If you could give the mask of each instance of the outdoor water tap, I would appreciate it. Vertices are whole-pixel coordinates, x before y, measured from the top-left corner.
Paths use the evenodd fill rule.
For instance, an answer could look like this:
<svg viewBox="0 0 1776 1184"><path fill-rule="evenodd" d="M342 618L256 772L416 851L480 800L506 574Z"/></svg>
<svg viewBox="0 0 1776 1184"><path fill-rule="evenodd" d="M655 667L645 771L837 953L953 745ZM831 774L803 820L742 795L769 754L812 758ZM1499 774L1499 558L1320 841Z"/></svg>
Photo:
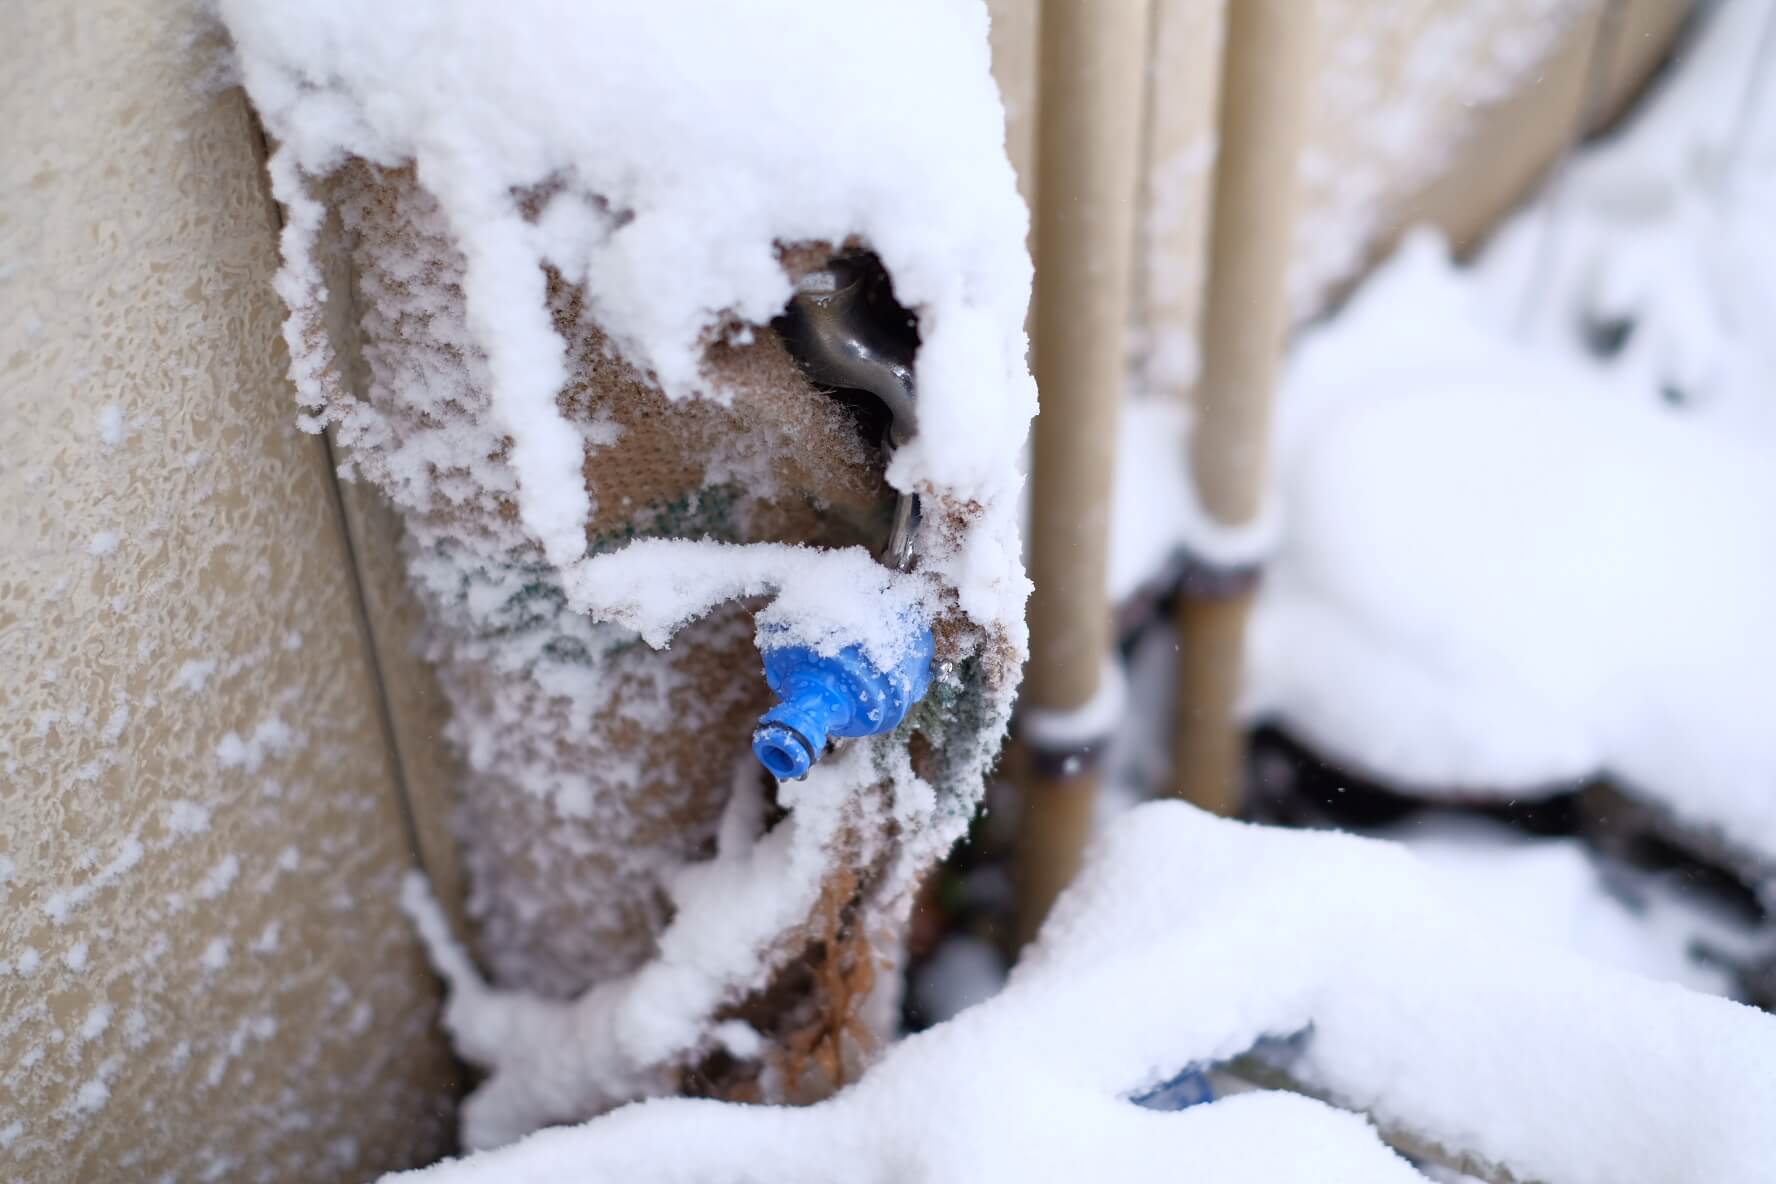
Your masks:
<svg viewBox="0 0 1776 1184"><path fill-rule="evenodd" d="M912 630L910 652L887 672L874 665L857 646L849 646L829 657L803 646L766 647L763 657L767 683L782 701L763 715L753 737L754 753L769 772L781 780L802 778L825 750L829 737L860 737L892 732L929 689L934 642L931 630L921 624Z"/></svg>
<svg viewBox="0 0 1776 1184"><path fill-rule="evenodd" d="M893 299L885 270L872 255L847 252L802 278L777 327L802 370L821 387L870 394L889 417L882 448L889 454L917 431L913 362L918 343L915 319ZM908 620L907 656L889 671L878 668L854 645L828 657L804 646L762 644L766 681L782 701L762 717L753 736L754 753L767 770L781 780L801 778L822 755L830 737L861 737L893 731L928 690L934 641L928 624ZM888 537L878 555L883 564L904 572L911 565L918 508L916 495L898 495Z"/></svg>

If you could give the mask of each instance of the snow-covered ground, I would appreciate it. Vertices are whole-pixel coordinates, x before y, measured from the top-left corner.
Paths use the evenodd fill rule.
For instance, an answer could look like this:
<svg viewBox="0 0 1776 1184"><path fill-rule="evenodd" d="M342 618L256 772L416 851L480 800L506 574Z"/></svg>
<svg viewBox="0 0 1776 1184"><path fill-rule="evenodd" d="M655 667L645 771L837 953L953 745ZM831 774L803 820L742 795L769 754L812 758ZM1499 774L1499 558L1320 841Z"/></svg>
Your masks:
<svg viewBox="0 0 1776 1184"><path fill-rule="evenodd" d="M1001 994L893 1047L856 1087L810 1109L739 1107L683 1099L647 1102L577 1128L545 1132L512 1147L416 1174L426 1184L525 1184L590 1179L717 1182L894 1181L1134 1180L1167 1173L1196 1181L1377 1181L1422 1179L1357 1116L1293 1093L1257 1092L1163 1114L1129 1101L1191 1067L1227 1060L1268 1036L1291 1036L1284 1071L1305 1086L1373 1116L1391 1136L1438 1148L1441 1157L1530 1179L1592 1184L1769 1180L1776 1160L1776 1018L1743 1006L1597 965L1450 902L1439 877L1395 845L1338 835L1279 830L1214 819L1178 802L1138 806L1111 825Z"/></svg>

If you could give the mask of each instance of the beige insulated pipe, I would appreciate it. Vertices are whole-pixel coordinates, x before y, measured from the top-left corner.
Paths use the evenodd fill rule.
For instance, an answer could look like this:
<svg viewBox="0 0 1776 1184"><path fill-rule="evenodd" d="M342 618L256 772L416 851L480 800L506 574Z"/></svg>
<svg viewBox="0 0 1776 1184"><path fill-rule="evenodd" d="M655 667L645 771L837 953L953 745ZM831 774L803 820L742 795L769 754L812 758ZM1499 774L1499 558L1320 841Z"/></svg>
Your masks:
<svg viewBox="0 0 1776 1184"><path fill-rule="evenodd" d="M1124 342L1129 313L1149 0L1045 0L1041 11L1036 256L1038 273L1034 344L1041 405L1034 431L1031 562L1034 591L1030 604L1031 649L1021 702L1027 718L1078 711L1096 698L1111 639L1106 569L1112 470L1125 375ZM1025 728L1027 769L1018 856L1020 939L1028 939L1076 869L1088 833L1096 785L1090 744L1055 744L1051 732Z"/></svg>
<svg viewBox="0 0 1776 1184"><path fill-rule="evenodd" d="M1289 315L1287 285L1296 200L1296 171L1314 55L1314 0L1233 0L1228 4L1206 294L1201 336L1203 361L1190 459L1197 496L1216 523L1235 528L1252 523L1260 510L1266 474L1272 402ZM1176 707L1174 793L1217 813L1234 814L1239 806L1244 737L1235 718L1245 628L1256 570L1199 569L1186 583L1178 611L1181 663Z"/></svg>

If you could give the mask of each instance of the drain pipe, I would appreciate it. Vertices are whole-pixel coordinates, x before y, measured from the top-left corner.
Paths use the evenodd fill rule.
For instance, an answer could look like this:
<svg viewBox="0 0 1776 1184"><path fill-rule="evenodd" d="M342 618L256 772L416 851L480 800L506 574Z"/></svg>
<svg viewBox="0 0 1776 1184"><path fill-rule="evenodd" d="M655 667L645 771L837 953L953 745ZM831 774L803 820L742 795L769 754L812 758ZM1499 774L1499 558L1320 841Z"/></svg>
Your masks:
<svg viewBox="0 0 1776 1184"><path fill-rule="evenodd" d="M1214 522L1232 532L1256 525L1267 474L1272 400L1289 320L1287 281L1295 218L1297 164L1314 65L1315 5L1311 0L1239 0L1228 5L1221 82L1217 164L1214 173L1207 283L1201 333L1203 367L1197 391L1190 464L1198 502ZM1240 807L1245 737L1236 717L1245 629L1259 572L1256 565L1214 563L1198 556L1187 571L1177 610L1181 656L1175 715L1173 793L1217 814L1233 815Z"/></svg>
<svg viewBox="0 0 1776 1184"><path fill-rule="evenodd" d="M1045 0L1041 8L1034 360L1041 405L1033 430L1030 625L1032 646L1020 703L1025 768L1017 857L1019 940L1028 940L1078 866L1089 831L1104 736L1082 735L1072 725L1093 716L1111 643L1111 611L1106 592L1110 489L1126 366L1125 347L1131 288L1149 12L1149 0ZM1054 727L1031 727L1033 720L1049 720Z"/></svg>

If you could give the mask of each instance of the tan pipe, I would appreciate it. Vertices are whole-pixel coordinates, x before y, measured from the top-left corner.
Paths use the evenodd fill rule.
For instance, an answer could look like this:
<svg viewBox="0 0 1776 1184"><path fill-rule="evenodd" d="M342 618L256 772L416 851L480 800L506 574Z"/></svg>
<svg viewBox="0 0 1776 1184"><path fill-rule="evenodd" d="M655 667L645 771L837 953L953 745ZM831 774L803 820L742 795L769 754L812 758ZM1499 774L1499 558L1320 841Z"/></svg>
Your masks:
<svg viewBox="0 0 1776 1184"><path fill-rule="evenodd" d="M1023 689L1023 705L1046 711L1073 711L1094 699L1111 638L1106 576L1110 489L1125 376L1124 340L1129 315L1149 0L1046 0L1042 8L1036 248L1039 271L1035 324L1035 367L1042 401L1033 441L1031 653ZM1043 772L1037 759L1025 781L1025 802L1019 854L1020 936L1029 937L1076 869L1088 833L1097 777L1086 766L1069 776Z"/></svg>
<svg viewBox="0 0 1776 1184"><path fill-rule="evenodd" d="M1233 528L1251 523L1259 512L1265 483L1272 403L1289 315L1287 283L1297 193L1296 172L1314 54L1314 4L1302 0L1236 0L1228 6L1220 101L1219 150L1213 190L1207 290L1202 331L1203 365L1190 458L1198 498L1216 522ZM1243 743L1234 714L1250 595L1250 580L1231 582L1238 589L1211 598L1188 593L1180 598L1181 666L1176 714L1174 792L1216 813L1233 814L1239 806Z"/></svg>

